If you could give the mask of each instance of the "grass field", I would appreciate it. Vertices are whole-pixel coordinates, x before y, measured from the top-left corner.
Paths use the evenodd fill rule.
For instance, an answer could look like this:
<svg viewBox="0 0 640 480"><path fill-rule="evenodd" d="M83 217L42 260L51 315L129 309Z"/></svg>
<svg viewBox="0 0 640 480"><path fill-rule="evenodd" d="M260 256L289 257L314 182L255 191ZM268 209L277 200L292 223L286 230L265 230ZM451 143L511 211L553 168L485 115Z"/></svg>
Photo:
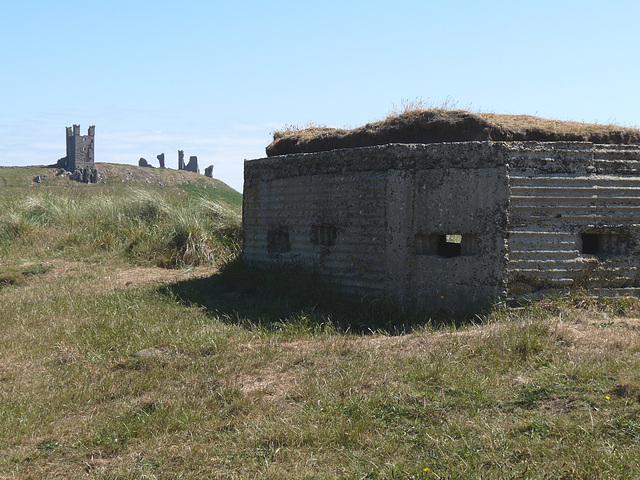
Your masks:
<svg viewBox="0 0 640 480"><path fill-rule="evenodd" d="M0 478L179 479L302 479L452 479L607 479L640 478L640 303L636 298L596 299L578 293L563 299L546 299L518 308L500 306L468 322L455 324L368 300L355 300L333 294L299 270L256 271L236 260L240 206L208 195L209 189L195 183L156 187L116 185L55 190L55 195L27 186L12 196L0 195ZM189 227L186 239L199 238L199 254L186 255L188 242L168 241L181 224Z"/></svg>
<svg viewBox="0 0 640 480"><path fill-rule="evenodd" d="M163 266L180 266L216 263L233 257L240 247L241 195L221 182L188 172L110 165L97 165L104 181L94 185L81 184L55 174L58 169L34 168L0 168L0 184L6 184L0 191L0 255L21 262L35 261L40 257L64 257L79 260L101 262L108 258L115 257L136 263ZM36 175L43 178L42 183L32 183Z"/></svg>

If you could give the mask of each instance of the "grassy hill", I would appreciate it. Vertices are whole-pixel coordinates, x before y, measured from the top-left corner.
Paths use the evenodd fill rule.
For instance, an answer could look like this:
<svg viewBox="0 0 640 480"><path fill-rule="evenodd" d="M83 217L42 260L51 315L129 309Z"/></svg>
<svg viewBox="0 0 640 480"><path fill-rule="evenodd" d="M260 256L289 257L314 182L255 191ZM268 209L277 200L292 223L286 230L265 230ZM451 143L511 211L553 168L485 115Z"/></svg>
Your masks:
<svg viewBox="0 0 640 480"><path fill-rule="evenodd" d="M0 478L177 479L332 479L336 478L401 479L593 479L640 478L640 303L636 298L599 299L577 294L561 299L547 299L515 308L502 305L463 324L430 318L416 310L401 310L378 299L353 299L328 290L304 272L295 270L256 271L236 259L240 234L240 207L236 195L219 183L185 173L141 171L136 167L111 166L103 184L78 185L53 175L32 186L30 180L54 172L42 168L0 169L0 268Z"/></svg>
<svg viewBox="0 0 640 480"><path fill-rule="evenodd" d="M240 247L241 194L218 180L183 171L153 169L122 165L97 164L102 179L96 184L83 184L69 180L59 169L48 167L0 168L0 256L19 258L26 262L42 257L64 257L87 261L103 261L107 258L115 258L137 264L173 267L215 263L233 257Z"/></svg>
<svg viewBox="0 0 640 480"><path fill-rule="evenodd" d="M96 168L100 175L101 181L97 184L88 186L92 188L99 187L103 191L116 195L133 186L142 186L146 189L171 195L182 190L193 193L200 192L200 196L204 196L213 201L221 201L231 205L242 205L242 194L236 191L221 181L191 172L168 169L159 169L117 164L97 163ZM65 176L61 174L62 170L55 167L39 166L31 167L0 167L0 195L13 195L15 190L27 187L46 189L64 189L75 188L86 189L87 185L71 181ZM35 177L40 177L41 183L34 182Z"/></svg>

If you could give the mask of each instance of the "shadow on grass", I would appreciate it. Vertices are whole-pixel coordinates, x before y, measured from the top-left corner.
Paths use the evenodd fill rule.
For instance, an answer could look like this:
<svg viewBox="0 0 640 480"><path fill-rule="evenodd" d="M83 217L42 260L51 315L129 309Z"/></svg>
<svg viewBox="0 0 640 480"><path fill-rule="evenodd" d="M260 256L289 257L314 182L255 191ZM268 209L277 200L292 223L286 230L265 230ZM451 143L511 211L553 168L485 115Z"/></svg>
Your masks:
<svg viewBox="0 0 640 480"><path fill-rule="evenodd" d="M387 298L359 297L339 292L300 267L284 267L264 269L249 266L241 260L236 260L224 266L219 273L208 278L184 281L162 288L160 293L174 297L179 301L204 307L207 311L227 322L252 328L256 327L271 330L280 330L284 328L314 332L329 330L358 333L382 331L392 334L405 333L417 327L459 323L443 316L435 316L416 306L402 307Z"/></svg>

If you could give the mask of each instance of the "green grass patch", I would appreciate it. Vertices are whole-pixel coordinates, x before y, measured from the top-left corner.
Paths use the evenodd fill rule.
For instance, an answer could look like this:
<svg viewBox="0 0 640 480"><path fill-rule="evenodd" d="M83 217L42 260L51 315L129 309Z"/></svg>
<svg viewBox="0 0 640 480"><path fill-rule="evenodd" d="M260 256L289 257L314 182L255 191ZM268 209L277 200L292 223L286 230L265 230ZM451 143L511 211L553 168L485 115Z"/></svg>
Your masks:
<svg viewBox="0 0 640 480"><path fill-rule="evenodd" d="M383 299L354 298L333 290L299 269L255 269L233 258L239 231L238 210L205 195L210 188L135 188L116 186L74 188L56 196L32 189L19 196L0 196L0 275L8 278L0 294L0 478L142 478L401 479L456 478L527 479L636 478L640 463L640 305L635 298L601 299L581 294L531 302L514 309L504 305L464 323L438 319L417 308L401 308ZM189 267L174 271L157 268L158 264ZM229 259L219 271L208 266Z"/></svg>
<svg viewBox="0 0 640 480"><path fill-rule="evenodd" d="M113 191L87 188L82 190L76 189L67 192L31 191L20 196L0 196L0 255L4 257L19 256L34 259L39 253L53 258L62 256L80 259L103 258L111 256L122 258L136 264L178 267L220 263L234 257L239 250L241 241L240 224L240 207L197 195L185 195L181 188L175 187L170 194L154 189L131 188Z"/></svg>
<svg viewBox="0 0 640 480"><path fill-rule="evenodd" d="M40 263L21 266L13 266L11 262L7 265L0 263L0 287L7 285L22 285L27 277L45 274L55 268L53 264L49 263L44 264Z"/></svg>
<svg viewBox="0 0 640 480"><path fill-rule="evenodd" d="M192 197L204 199L211 201L219 201L221 200L231 205L242 206L242 194L224 185L214 186L203 181L197 184L191 183L180 185L180 188L186 192Z"/></svg>
<svg viewBox="0 0 640 480"><path fill-rule="evenodd" d="M539 302L519 310L500 309L475 324L455 325L416 324L403 334L375 334L335 320L348 318L347 310L331 310L329 303L312 306L303 294L310 286L294 290L290 272L267 272L252 284L241 279L252 270L238 264L217 276L159 287L148 285L106 292L80 293L79 285L96 284L111 271L108 262L84 274L0 290L0 301L7 306L0 314L0 344L5 360L0 365L0 449L0 474L7 475L18 466L21 478L92 476L103 478L154 476L161 478L384 478L549 478L549 472L563 472L559 478L633 478L640 456L638 437L640 362L634 310L626 317L611 317L607 341L599 340L597 353L588 338L602 330L594 321L602 312L579 309L569 301ZM291 290L273 286L264 293L262 284L278 279ZM263 296L272 296L271 313Z"/></svg>

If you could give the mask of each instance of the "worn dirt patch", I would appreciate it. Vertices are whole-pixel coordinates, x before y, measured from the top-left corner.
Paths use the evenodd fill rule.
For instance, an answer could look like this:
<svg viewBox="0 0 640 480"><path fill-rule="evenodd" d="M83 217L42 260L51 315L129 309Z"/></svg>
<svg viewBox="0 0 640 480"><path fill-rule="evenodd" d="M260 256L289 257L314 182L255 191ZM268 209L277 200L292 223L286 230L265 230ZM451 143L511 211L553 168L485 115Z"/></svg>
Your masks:
<svg viewBox="0 0 640 480"><path fill-rule="evenodd" d="M308 367L315 366L317 357L325 347L324 342L316 340L300 340L278 343L276 347L278 351L277 362L270 364L259 372L251 374L240 374L235 380L236 384L241 391L248 394L260 393L270 400L280 400L294 391L299 378ZM266 347L266 341L253 341L246 344L240 344L237 348L248 353Z"/></svg>
<svg viewBox="0 0 640 480"><path fill-rule="evenodd" d="M50 282L54 280L83 275L91 278L93 292L107 292L151 284L164 285L192 279L205 278L213 275L218 272L217 266L202 266L186 269L165 269L160 267L124 266L115 266L111 265L107 267L74 261L62 260L54 260L54 268L46 274L33 277L33 282Z"/></svg>
<svg viewBox="0 0 640 480"><path fill-rule="evenodd" d="M556 397L545 401L540 404L540 409L545 410L549 410L553 412L565 412L577 408L582 403L571 397L563 396L561 397Z"/></svg>
<svg viewBox="0 0 640 480"><path fill-rule="evenodd" d="M640 318L610 316L596 312L588 314L584 314L572 321L560 322L556 323L557 333L563 337L573 349L587 349L595 353L603 353L607 351L636 348L640 339Z"/></svg>
<svg viewBox="0 0 640 480"><path fill-rule="evenodd" d="M263 348L277 348L276 361L256 373L240 375L234 379L239 389L245 393L252 394L258 394L271 401L281 400L288 396L295 396L296 387L303 379L303 375L310 370L320 370L324 367L327 360L341 354L358 353L366 352L370 355L379 356L419 354L418 350L423 352L430 341L438 341L435 335L428 338L415 339L410 336L395 336L374 335L368 336L339 337L324 339L320 338L287 342L280 342L273 346L262 340L258 340L245 344L240 344L237 348L248 353Z"/></svg>
<svg viewBox="0 0 640 480"><path fill-rule="evenodd" d="M150 284L163 284L176 283L181 281L208 277L218 272L217 266L203 266L185 270L170 270L157 267L140 267L128 268L116 271L104 278L110 284L116 289Z"/></svg>

